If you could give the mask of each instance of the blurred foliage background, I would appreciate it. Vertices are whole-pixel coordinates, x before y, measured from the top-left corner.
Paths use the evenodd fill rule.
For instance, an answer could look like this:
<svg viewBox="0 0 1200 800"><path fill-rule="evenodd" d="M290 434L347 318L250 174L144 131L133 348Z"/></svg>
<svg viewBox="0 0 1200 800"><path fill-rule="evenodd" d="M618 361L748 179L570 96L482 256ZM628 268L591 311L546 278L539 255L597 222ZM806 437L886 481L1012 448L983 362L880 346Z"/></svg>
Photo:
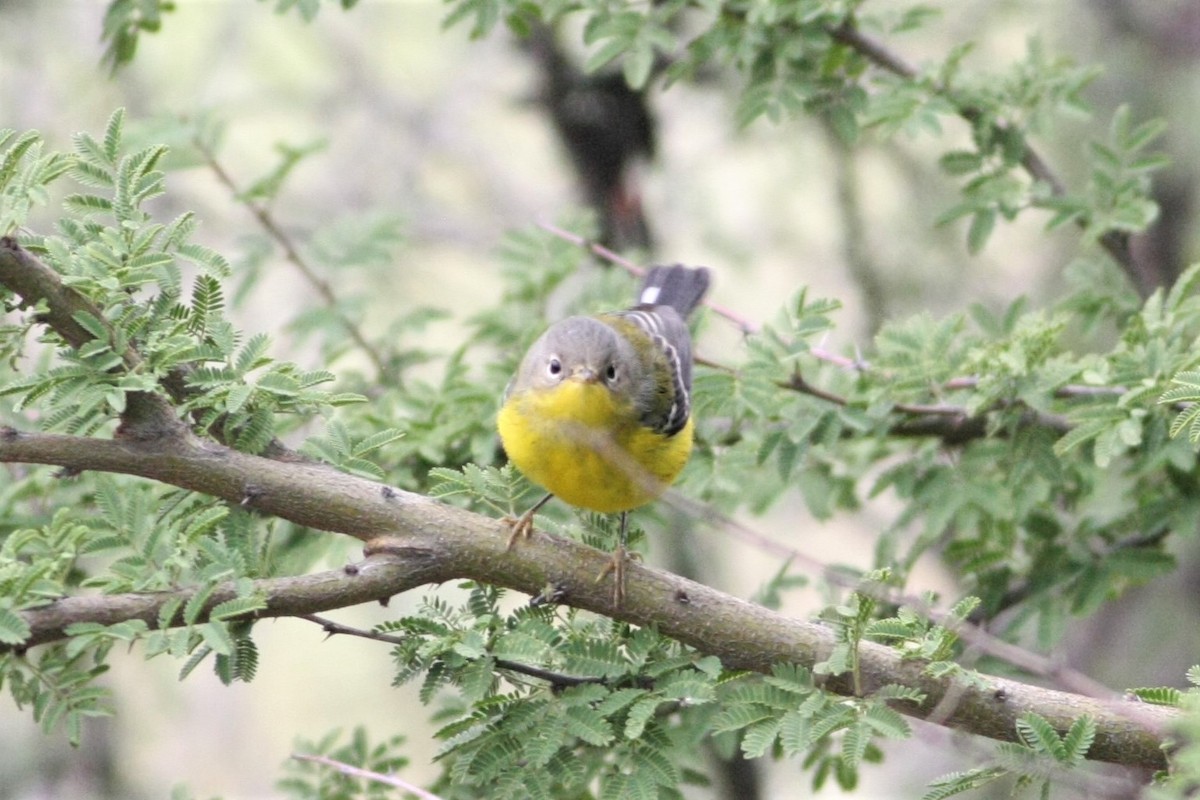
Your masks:
<svg viewBox="0 0 1200 800"><path fill-rule="evenodd" d="M415 351L446 353L462 342L464 319L487 306L497 290L498 246L506 230L575 216L585 197L544 102L536 57L504 32L471 42L464 27L443 30L444 6L431 0L365 0L347 13L329 4L314 25L262 3L181 0L156 34L142 37L134 62L109 76L102 65L103 3L82 0L0 0L0 126L41 131L53 147L68 148L72 131L100 131L114 107L128 109L130 137L148 142L179 133L181 117L219 134L213 154L225 178L183 140L173 154L163 218L193 207L203 222L197 240L229 256L244 293L232 315L249 330L276 331L276 351L309 367L329 366L299 323L277 332L318 299L312 286L270 248L268 231L230 192L252 186L290 154L304 153L269 206L270 216L297 241L347 242L364 229L385 230L395 245L370 268L332 269L322 277L338 295L362 295L358 320L373 333L428 305L450 313L402 331ZM710 264L718 273L714 299L752 320L763 320L799 284L845 305L827 347L853 352L883 320L926 309L936 315L977 302L997 309L1023 294L1037 307L1059 295L1078 234L1067 228L1047 236L1037 214L999 225L982 254L967 254L964 221L938 227L934 221L957 200L955 186L935 165L948 140L967 140L966 126L878 143L866 137L851 151L823 124L809 117L739 129L733 121L737 86L715 73L695 85L652 86L648 101L657 125L656 157L636 170L655 249L636 258ZM326 639L317 626L288 619L258 627L262 664L255 684L226 687L201 672L180 683L174 662L121 658L110 676L119 712L90 726L80 752L41 732L5 698L0 701L0 798L161 797L184 783L196 797L267 798L296 739L361 724L381 736L401 732L414 765L428 764L433 748L413 687L387 689L392 670L384 646L347 637ZM1187 0L959 0L937 4L941 19L914 35L891 40L910 60L937 58L966 38L977 40L974 63L998 66L1024 54L1030 42L1105 70L1086 94L1102 121L1120 104L1130 104L1135 118L1165 117L1172 167L1155 180L1161 221L1136 243L1151 283L1172 278L1196 256L1197 129L1192 120L1200 91L1200 7ZM1200 643L1194 601L1186 625L1175 617L1170 648L1142 611L1159 593L1196 598L1200 560L1186 551L1173 585L1132 592L1067 637L1073 665L1113 685L1177 681ZM820 560L869 566L874 534L892 510L879 498L853 518L815 525L797 501L777 507L756 528L803 533L802 548ZM923 727L879 770L867 771L857 797L914 797L931 776L956 767L948 733ZM778 567L772 558L709 530L688 541L685 554L701 580L745 597ZM1082 181L1079 143L1096 121L1066 121L1037 145L1069 184ZM770 797L808 797L806 782L785 762L770 770ZM736 332L712 323L700 341L700 355L719 360L739 344ZM366 628L413 600L398 596L389 610L361 608L344 618ZM925 563L912 586L939 587L940 566ZM651 542L652 560L675 562L670 543ZM820 600L815 590L792 602L795 613L810 611ZM329 564L347 559L350 548L331 546Z"/></svg>

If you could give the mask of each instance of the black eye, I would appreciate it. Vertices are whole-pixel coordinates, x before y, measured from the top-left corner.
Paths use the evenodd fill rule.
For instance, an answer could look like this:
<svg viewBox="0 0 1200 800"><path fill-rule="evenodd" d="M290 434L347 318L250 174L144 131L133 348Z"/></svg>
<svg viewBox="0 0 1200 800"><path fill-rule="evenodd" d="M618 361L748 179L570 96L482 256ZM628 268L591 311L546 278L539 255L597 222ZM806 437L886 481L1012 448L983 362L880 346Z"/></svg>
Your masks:
<svg viewBox="0 0 1200 800"><path fill-rule="evenodd" d="M557 357L553 357L549 360L547 368L550 375L555 376L559 375L563 369L560 361Z"/></svg>
<svg viewBox="0 0 1200 800"><path fill-rule="evenodd" d="M605 371L605 380L611 382L617 380L618 370L616 364L609 364Z"/></svg>

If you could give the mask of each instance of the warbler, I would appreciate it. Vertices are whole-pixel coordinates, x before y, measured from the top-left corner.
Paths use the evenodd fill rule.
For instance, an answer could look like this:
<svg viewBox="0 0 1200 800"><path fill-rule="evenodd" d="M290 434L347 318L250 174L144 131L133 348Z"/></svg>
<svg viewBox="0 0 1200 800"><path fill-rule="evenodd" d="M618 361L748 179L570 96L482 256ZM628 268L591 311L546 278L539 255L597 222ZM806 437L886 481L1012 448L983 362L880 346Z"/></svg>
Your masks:
<svg viewBox="0 0 1200 800"><path fill-rule="evenodd" d="M653 268L647 273L633 308L590 316L572 316L553 325L530 347L509 385L496 424L508 459L531 481L550 492L512 524L509 548L531 533L534 514L555 496L574 506L599 512L621 514L619 542L612 560L596 580L613 572L615 605L623 602L628 512L657 498L678 476L692 452L693 440L691 409L692 345L685 317L700 303L710 284L710 270L677 265Z"/></svg>

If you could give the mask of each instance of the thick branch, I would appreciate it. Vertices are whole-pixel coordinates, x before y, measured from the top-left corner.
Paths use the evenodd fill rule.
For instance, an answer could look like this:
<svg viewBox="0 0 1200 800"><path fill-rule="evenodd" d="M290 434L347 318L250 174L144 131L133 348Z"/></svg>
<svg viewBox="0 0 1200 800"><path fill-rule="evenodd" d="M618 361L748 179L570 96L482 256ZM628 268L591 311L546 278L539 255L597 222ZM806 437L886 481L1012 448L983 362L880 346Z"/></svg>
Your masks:
<svg viewBox="0 0 1200 800"><path fill-rule="evenodd" d="M109 329L103 311L85 295L63 283L60 276L19 244L14 237L0 237L0 284L17 294L24 306L33 307L42 302L48 310L39 318L73 348L78 349L96 338L76 318L87 314ZM175 367L158 380L165 394L146 391L131 392L127 396L127 406L118 432L123 438L148 439L176 435L183 426L167 397L176 403L183 403L191 394L186 367ZM111 371L138 372L144 365L142 355L130 344L121 355L122 363ZM303 456L273 440L266 449L274 457L291 460L305 460ZM221 439L222 418L208 428L215 437ZM203 409L193 411L193 419L198 422L204 415ZM112 345L116 337L110 333L108 344Z"/></svg>
<svg viewBox="0 0 1200 800"><path fill-rule="evenodd" d="M86 314L107 327L102 311L83 294L63 282L59 275L26 250L12 237L0 237L0 284L17 294L23 305L33 307L44 300L45 310L40 318L72 347L77 349L96 338L76 319ZM172 410L163 398L149 392L131 392L128 397L128 414L140 422L138 428L129 427L126 432L131 435L157 435L161 430L176 427L178 423ZM121 355L123 371L134 372L142 367L142 358L134 348L128 346ZM177 389L183 388L181 375L171 379ZM116 338L109 335L109 345Z"/></svg>
<svg viewBox="0 0 1200 800"><path fill-rule="evenodd" d="M286 613L287 594L301 586L305 599L296 613L308 613L349 600L383 597L421 583L469 578L537 595L553 584L563 603L656 629L705 653L718 656L727 668L765 672L781 661L811 665L826 658L835 643L833 631L822 625L793 619L666 572L631 563L627 568L627 595L621 608L613 608L611 587L594 581L611 556L581 544L540 533L507 552L509 529L504 523L317 465L283 462L247 455L185 436L153 441L109 441L63 436L26 434L0 429L0 461L49 464L76 470L99 470L138 475L211 495L314 528L348 534L367 542L367 550L377 554L358 575L329 573L320 576L259 582L272 612ZM859 685L867 694L893 682L916 687L926 694L925 703L899 705L899 711L926 719L948 695L952 700L938 712L937 723L997 739L1012 740L1018 715L1035 710L1062 731L1084 713L1095 718L1099 731L1089 755L1096 760L1157 769L1166 765L1161 749L1165 726L1175 715L1171 709L1119 700L1105 701L986 676L975 686L924 675L922 662L902 660L895 650L866 641L861 645ZM40 643L60 637L65 624L72 621L116 621L126 614L151 620L170 594L63 599L47 606L22 612ZM852 695L855 681L846 675L829 679L828 690ZM91 616L71 620L63 613L74 608ZM360 581L363 572L377 584Z"/></svg>
<svg viewBox="0 0 1200 800"><path fill-rule="evenodd" d="M47 309L40 318L76 350L93 339L93 335L76 320L77 314L86 313L102 320L102 315L92 302L78 291L64 284L57 273L49 269L11 237L1 237L0 242L0 284L17 294L25 305L32 306L40 300L45 300ZM142 360L131 349L121 355L126 368L135 369Z"/></svg>
<svg viewBox="0 0 1200 800"><path fill-rule="evenodd" d="M431 571L438 563L429 552L414 548L403 562L390 557L377 557L336 570L298 577L265 579L254 582L255 590L266 599L266 608L254 613L255 618L302 616L377 600L385 600L392 595L429 583ZM45 606L23 612L32 629L31 637L19 647L26 648L62 639L69 625L82 622L110 625L129 620L142 620L152 627L157 627L160 608L173 599L189 599L193 593L189 590L66 597ZM237 586L231 582L219 586L212 594L200 618L204 619L218 604L238 597Z"/></svg>

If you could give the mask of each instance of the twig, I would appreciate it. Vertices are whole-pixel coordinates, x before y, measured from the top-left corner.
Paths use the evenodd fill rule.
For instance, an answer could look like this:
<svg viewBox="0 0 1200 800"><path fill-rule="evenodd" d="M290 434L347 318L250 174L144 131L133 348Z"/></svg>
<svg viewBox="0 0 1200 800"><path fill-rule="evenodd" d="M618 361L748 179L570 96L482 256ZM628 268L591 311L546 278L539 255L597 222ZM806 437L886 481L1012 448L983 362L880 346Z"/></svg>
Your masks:
<svg viewBox="0 0 1200 800"><path fill-rule="evenodd" d="M665 495L666 502L685 513L766 553L798 564L804 572L820 577L832 585L865 594L880 602L910 608L937 624L945 626L966 642L994 657L1030 674L1051 679L1064 689L1100 699L1117 698L1118 693L1086 675L1059 662L1000 639L977 625L966 621L956 622L950 619L948 613L936 608L920 597L872 584L866 584L842 570L788 545L783 544L711 507L703 505L672 490Z"/></svg>
<svg viewBox="0 0 1200 800"><path fill-rule="evenodd" d="M872 251L860 193L858 163L853 147L844 141L827 118L823 127L834 160L837 206L841 230L841 246L844 262L858 289L868 333L872 335L878 331L887 317L887 291L878 269L878 263Z"/></svg>
<svg viewBox="0 0 1200 800"><path fill-rule="evenodd" d="M882 43L857 29L850 19L837 26L826 29L830 37L854 50L881 69L909 80L915 80L919 75L917 68ZM1067 194L1064 183L1035 148L1022 135L1022 167L1033 179L1046 185L1056 198ZM1100 237L1100 244L1140 288L1142 283L1130 248L1128 234L1111 229ZM982 110L976 106L960 101L947 86L933 86L932 91L950 101L962 118L974 125L979 125L984 117ZM1008 134L1012 131L1001 123L993 122L989 125L996 134Z"/></svg>
<svg viewBox="0 0 1200 800"><path fill-rule="evenodd" d="M573 686L593 684L608 685L614 682L602 677L574 676L567 675L505 659L495 658L494 663L497 668L544 680L557 687L563 688ZM401 646L406 641L403 637L351 627L313 614L302 614L299 618L318 624L330 635L349 635Z"/></svg>
<svg viewBox="0 0 1200 800"><path fill-rule="evenodd" d="M410 783L394 775L387 775L348 764L325 756L305 754L294 754L290 757L296 760L310 762L329 767L345 775L388 785L417 796L421 800L442 800L439 796Z"/></svg>
<svg viewBox="0 0 1200 800"><path fill-rule="evenodd" d="M219 182L228 189L235 199L247 208L266 232L282 249L286 260L294 266L320 297L328 309L361 351L366 355L376 369L378 378L383 381L394 380L395 376L378 349L369 342L357 324L341 310L337 297L329 283L319 276L315 270L300 253L291 239L277 223L269 210L263 205L242 197L237 184L217 159L215 154L204 142L197 138L193 143Z"/></svg>
<svg viewBox="0 0 1200 800"><path fill-rule="evenodd" d="M347 626L314 614L302 614L298 618L317 624L330 636L337 635L343 635L354 636L380 642L398 645L406 644L404 637Z"/></svg>
<svg viewBox="0 0 1200 800"><path fill-rule="evenodd" d="M892 406L895 411L914 416L934 416L953 418L959 421L951 425L929 421L900 423L896 429L896 435L913 436L938 435L938 429L958 441L979 437L986 428L980 419L969 415L965 408L948 404L913 404L897 403ZM549 223L541 222L538 226L556 236L603 258L637 276L644 275L644 269L609 249ZM871 370L870 364L860 358L851 358L833 352L822 346L813 346L807 351L816 359L843 369L864 372ZM1124 387L1068 385L1055 390L1054 397L1062 399L1107 396L1119 396L1128 390ZM841 406L849 405L847 399L806 382L797 372L791 379L777 383L780 387L802 392ZM728 308L705 300L704 305L736 325L743 334L749 335L759 332L760 326ZM1070 423L1058 416L1029 409L1030 422L1064 433L1071 429ZM961 390L975 388L980 380L975 377L952 378L943 385L944 390ZM733 373L737 371L698 356L696 362Z"/></svg>
<svg viewBox="0 0 1200 800"><path fill-rule="evenodd" d="M538 227L599 257L623 269L634 277L642 277L645 273L645 269L626 258L599 244L547 222L538 222ZM702 303L716 314L731 321L747 336L759 332L759 326L728 308L707 300Z"/></svg>
<svg viewBox="0 0 1200 800"><path fill-rule="evenodd" d="M775 384L782 388L811 396L841 407L846 407L849 403L845 397L815 386L808 382L799 371L795 371L788 381L780 381Z"/></svg>
<svg viewBox="0 0 1200 800"><path fill-rule="evenodd" d="M961 444L987 435L987 412L972 416L965 407L945 403L927 404L893 403L892 411L914 417L894 424L888 429L889 435L901 437L940 437L948 444ZM804 378L801 373L795 372L789 380L775 383L781 388L811 396L844 408L850 404L848 398L813 385ZM1020 424L1046 428L1063 435L1074 427L1068 420L1060 416L1030 408L1023 408ZM995 411L1018 406L1018 402L997 401L991 410Z"/></svg>

